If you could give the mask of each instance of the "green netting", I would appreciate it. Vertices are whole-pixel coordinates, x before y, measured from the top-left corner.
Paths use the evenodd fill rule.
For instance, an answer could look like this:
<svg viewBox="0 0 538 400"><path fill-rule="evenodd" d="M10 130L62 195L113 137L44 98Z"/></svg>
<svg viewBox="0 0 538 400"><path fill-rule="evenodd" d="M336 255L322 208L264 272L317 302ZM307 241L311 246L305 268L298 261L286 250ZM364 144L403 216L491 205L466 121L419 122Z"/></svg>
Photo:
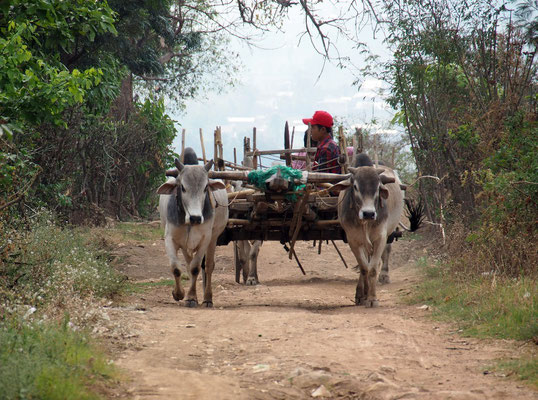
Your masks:
<svg viewBox="0 0 538 400"><path fill-rule="evenodd" d="M301 180L302 176L302 171L291 168L286 166L278 165L265 170L257 170L251 171L248 175L248 182L253 185L262 190L266 190L266 181L279 170L282 178L286 179L290 182L289 186L289 190L295 192L303 189L305 186L304 184L300 184L296 185L294 182L295 179ZM297 196L293 193L291 193L286 197L290 200L295 201Z"/></svg>

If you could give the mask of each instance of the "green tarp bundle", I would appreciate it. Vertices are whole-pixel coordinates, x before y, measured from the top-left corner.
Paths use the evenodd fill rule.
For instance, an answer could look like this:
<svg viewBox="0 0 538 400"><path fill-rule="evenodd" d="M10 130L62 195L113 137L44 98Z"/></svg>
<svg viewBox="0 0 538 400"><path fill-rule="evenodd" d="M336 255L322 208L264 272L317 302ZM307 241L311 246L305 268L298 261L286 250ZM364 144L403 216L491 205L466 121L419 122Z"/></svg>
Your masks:
<svg viewBox="0 0 538 400"><path fill-rule="evenodd" d="M294 181L295 179L300 180L302 177L302 171L291 168L286 166L278 165L265 170L257 170L251 171L248 175L248 182L253 185L262 190L266 190L266 181L279 170L282 177L290 182L289 186L289 190L295 192L304 189L305 185L301 184L296 185ZM290 194L287 198L295 202L296 198L295 194Z"/></svg>

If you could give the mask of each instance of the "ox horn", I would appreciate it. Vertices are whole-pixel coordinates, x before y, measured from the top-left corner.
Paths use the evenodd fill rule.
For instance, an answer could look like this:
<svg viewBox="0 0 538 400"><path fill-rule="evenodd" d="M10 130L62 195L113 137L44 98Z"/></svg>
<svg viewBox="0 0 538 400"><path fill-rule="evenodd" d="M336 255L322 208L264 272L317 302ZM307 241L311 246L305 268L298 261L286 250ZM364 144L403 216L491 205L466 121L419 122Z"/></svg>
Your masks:
<svg viewBox="0 0 538 400"><path fill-rule="evenodd" d="M178 158L175 158L174 162L179 172L180 172L184 169L184 165L182 164Z"/></svg>
<svg viewBox="0 0 538 400"><path fill-rule="evenodd" d="M179 170L176 168L170 168L172 169L168 169L165 174L167 176L175 177L177 178L179 174Z"/></svg>
<svg viewBox="0 0 538 400"><path fill-rule="evenodd" d="M395 178L393 177L389 177L385 175L383 175L383 172L386 172L386 170L381 168L376 168L376 172L380 175L380 179L382 183L382 184L393 183L395 182Z"/></svg>
<svg viewBox="0 0 538 400"><path fill-rule="evenodd" d="M389 177L384 175L380 175L380 179L383 185L384 184L393 183L395 182L395 178L393 177Z"/></svg>
<svg viewBox="0 0 538 400"><path fill-rule="evenodd" d="M212 161L214 160L209 160L204 166L205 170L209 172L209 171L212 167L214 162Z"/></svg>

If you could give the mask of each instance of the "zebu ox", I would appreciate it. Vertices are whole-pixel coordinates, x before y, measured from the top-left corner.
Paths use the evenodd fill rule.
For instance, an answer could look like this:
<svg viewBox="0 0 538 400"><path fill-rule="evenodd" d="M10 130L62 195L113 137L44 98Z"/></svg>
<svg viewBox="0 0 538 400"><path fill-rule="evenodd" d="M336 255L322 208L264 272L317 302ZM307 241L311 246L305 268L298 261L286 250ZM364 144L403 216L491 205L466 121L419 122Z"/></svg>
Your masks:
<svg viewBox="0 0 538 400"><path fill-rule="evenodd" d="M370 159L364 154L360 154L354 161L354 167L349 168L351 175L349 179L335 184L333 188L342 190L339 196L338 211L338 216L341 226L345 231L349 245L357 261L360 272L359 280L356 288L355 304L370 307L374 307L379 304L376 294L376 281L381 268L381 258L385 248L389 234L393 232L398 225L403 208L403 196L398 178L390 168L385 166L374 168Z"/></svg>
<svg viewBox="0 0 538 400"><path fill-rule="evenodd" d="M182 300L186 295L181 285L181 274L177 251L181 249L187 265L187 269L190 275L190 286L185 303L186 307L194 307L198 305L196 289L196 282L204 256L206 260L204 279L204 294L203 305L207 307L213 307L211 278L214 267L214 257L217 238L224 229L228 220L228 204L225 186L221 181L208 179L208 173L214 161L208 162L205 166L191 165L184 165L176 158L175 163L178 170L172 173L177 176L167 181L156 192L161 195L159 209L161 216L165 215L165 246L175 280L175 285L172 295L176 301Z"/></svg>

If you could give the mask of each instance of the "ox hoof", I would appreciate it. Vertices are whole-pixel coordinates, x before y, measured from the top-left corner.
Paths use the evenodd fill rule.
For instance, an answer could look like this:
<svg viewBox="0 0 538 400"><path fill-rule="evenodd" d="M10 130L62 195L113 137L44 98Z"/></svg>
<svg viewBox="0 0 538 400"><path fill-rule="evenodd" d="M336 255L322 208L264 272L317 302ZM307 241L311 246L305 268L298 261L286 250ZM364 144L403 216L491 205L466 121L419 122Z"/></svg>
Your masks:
<svg viewBox="0 0 538 400"><path fill-rule="evenodd" d="M361 306L366 304L366 298L357 298L355 299L355 303L357 306Z"/></svg>
<svg viewBox="0 0 538 400"><path fill-rule="evenodd" d="M372 299L374 300L366 300L365 304L365 307L370 308L374 308L379 306L379 301L376 299Z"/></svg>
<svg viewBox="0 0 538 400"><path fill-rule="evenodd" d="M213 307L213 305L212 301L203 301L202 306L202 307L211 308Z"/></svg>
<svg viewBox="0 0 538 400"><path fill-rule="evenodd" d="M194 308L198 306L198 304L197 300L193 299L189 299L185 301L185 307L192 308Z"/></svg>
<svg viewBox="0 0 538 400"><path fill-rule="evenodd" d="M390 278L388 274L384 274L379 276L379 283L385 284L389 284L390 282Z"/></svg>
<svg viewBox="0 0 538 400"><path fill-rule="evenodd" d="M258 284L259 283L257 279L249 277L246 281L245 284L247 286L254 286Z"/></svg>
<svg viewBox="0 0 538 400"><path fill-rule="evenodd" d="M183 299L184 297L184 293L181 293L181 291L178 295L174 289L172 292L173 297L175 301L179 301Z"/></svg>

